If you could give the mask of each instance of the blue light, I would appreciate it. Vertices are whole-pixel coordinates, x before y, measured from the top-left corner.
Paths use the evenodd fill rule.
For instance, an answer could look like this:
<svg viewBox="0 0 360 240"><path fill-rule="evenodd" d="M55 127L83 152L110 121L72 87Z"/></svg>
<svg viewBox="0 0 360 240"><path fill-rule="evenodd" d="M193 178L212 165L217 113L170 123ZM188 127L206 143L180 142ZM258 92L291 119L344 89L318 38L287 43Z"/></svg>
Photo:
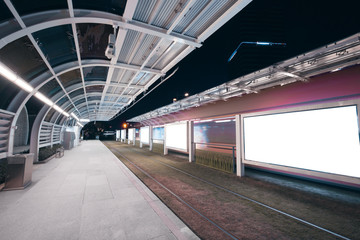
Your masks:
<svg viewBox="0 0 360 240"><path fill-rule="evenodd" d="M272 45L272 43L268 42L256 42L257 45Z"/></svg>

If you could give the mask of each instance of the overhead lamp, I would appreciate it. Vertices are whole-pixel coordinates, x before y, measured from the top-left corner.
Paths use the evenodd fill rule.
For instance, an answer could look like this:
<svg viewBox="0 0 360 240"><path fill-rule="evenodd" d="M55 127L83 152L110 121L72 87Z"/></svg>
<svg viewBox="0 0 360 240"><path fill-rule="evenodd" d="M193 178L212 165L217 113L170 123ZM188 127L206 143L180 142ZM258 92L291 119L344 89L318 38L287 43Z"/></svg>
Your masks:
<svg viewBox="0 0 360 240"><path fill-rule="evenodd" d="M35 95L35 97L42 101L43 102L51 107L55 104L48 98L41 93L40 92L36 92Z"/></svg>
<svg viewBox="0 0 360 240"><path fill-rule="evenodd" d="M215 123L221 123L230 122L233 120L228 119L227 120L223 120L215 121Z"/></svg>
<svg viewBox="0 0 360 240"><path fill-rule="evenodd" d="M244 41L240 43L236 49L231 55L228 60L229 63L233 58L242 44L256 45L269 46L277 45L278 46L286 46L286 43L282 43L266 42L260 42L258 41L254 42L250 42Z"/></svg>
<svg viewBox="0 0 360 240"><path fill-rule="evenodd" d="M35 89L32 86L22 79L20 78L18 78L13 82L17 85L22 89L28 92L31 92Z"/></svg>
<svg viewBox="0 0 360 240"><path fill-rule="evenodd" d="M79 121L79 119L74 113L73 111L70 115L76 120Z"/></svg>
<svg viewBox="0 0 360 240"><path fill-rule="evenodd" d="M71 116L66 112L64 111L65 112L61 113L67 117Z"/></svg>
<svg viewBox="0 0 360 240"><path fill-rule="evenodd" d="M90 119L80 119L80 122L90 122Z"/></svg>
<svg viewBox="0 0 360 240"><path fill-rule="evenodd" d="M78 125L82 127L85 127L79 122L77 122Z"/></svg>
<svg viewBox="0 0 360 240"><path fill-rule="evenodd" d="M7 66L0 62L0 74L10 81L12 82L27 92L31 92L35 89L28 83L20 77L17 75L10 69ZM52 107L57 111L67 117L71 116L68 113L63 110L48 98L40 92L35 92L34 96L44 103Z"/></svg>
<svg viewBox="0 0 360 240"><path fill-rule="evenodd" d="M184 95L186 97L190 96L188 95L190 94L186 92Z"/></svg>
<svg viewBox="0 0 360 240"><path fill-rule="evenodd" d="M10 69L2 63L0 61L0 74L4 76L5 78L19 86L22 89L28 92L32 92L34 89L33 87L20 77L17 75Z"/></svg>
<svg viewBox="0 0 360 240"><path fill-rule="evenodd" d="M178 100L175 98L173 98L173 102L176 102Z"/></svg>
<svg viewBox="0 0 360 240"><path fill-rule="evenodd" d="M17 75L11 70L2 63L0 61L0 74L2 75L7 79L13 82L17 79Z"/></svg>
<svg viewBox="0 0 360 240"><path fill-rule="evenodd" d="M60 107L55 104L54 103L53 107L55 110L62 114L64 113L64 110L60 108Z"/></svg>

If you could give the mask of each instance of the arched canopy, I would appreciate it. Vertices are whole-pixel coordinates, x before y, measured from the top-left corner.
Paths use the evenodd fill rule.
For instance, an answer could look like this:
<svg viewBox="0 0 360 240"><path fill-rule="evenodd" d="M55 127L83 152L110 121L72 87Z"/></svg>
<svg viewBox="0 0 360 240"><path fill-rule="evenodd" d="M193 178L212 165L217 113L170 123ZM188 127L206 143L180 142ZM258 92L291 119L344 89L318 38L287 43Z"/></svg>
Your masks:
<svg viewBox="0 0 360 240"><path fill-rule="evenodd" d="M72 113L79 118L87 118L94 121L110 119L133 101L138 96L193 50L201 46L203 41L248 4L251 0L229 1L217 1L179 0L171 1L153 0L104 1L100 4L95 4L91 1L73 0L37 1L4 0L0 7L0 63L28 85L27 90L9 82L4 76L0 76L0 83L8 89L0 88L1 93L6 92L6 101L2 101L0 108L17 113L32 96L37 98L51 106L43 117L46 122L61 123ZM68 115L60 114L64 110Z"/></svg>

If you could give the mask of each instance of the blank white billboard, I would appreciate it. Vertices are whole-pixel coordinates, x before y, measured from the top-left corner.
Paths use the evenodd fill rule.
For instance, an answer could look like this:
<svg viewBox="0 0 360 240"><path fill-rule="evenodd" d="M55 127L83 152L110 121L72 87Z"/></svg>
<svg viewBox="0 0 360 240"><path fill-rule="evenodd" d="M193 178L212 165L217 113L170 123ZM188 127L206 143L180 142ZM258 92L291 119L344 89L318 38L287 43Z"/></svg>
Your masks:
<svg viewBox="0 0 360 240"><path fill-rule="evenodd" d="M121 139L124 140L126 139L126 129L122 129L124 130L121 130Z"/></svg>
<svg viewBox="0 0 360 240"><path fill-rule="evenodd" d="M116 140L119 139L120 139L120 130L116 130Z"/></svg>
<svg viewBox="0 0 360 240"><path fill-rule="evenodd" d="M168 125L165 125L165 146L166 148L170 148L187 151L188 147L187 127L187 123L186 122L184 123L180 123Z"/></svg>
<svg viewBox="0 0 360 240"><path fill-rule="evenodd" d="M245 159L261 162L304 169L356 177L360 177L360 154L359 131L358 119L356 106L348 106L323 109L265 115L250 117L244 117L244 129Z"/></svg>
<svg viewBox="0 0 360 240"><path fill-rule="evenodd" d="M145 144L149 144L150 142L150 130L149 126L145 127L141 127L140 130L140 141Z"/></svg>
<svg viewBox="0 0 360 240"><path fill-rule="evenodd" d="M134 141L134 128L129 128L128 131L128 138L130 141Z"/></svg>

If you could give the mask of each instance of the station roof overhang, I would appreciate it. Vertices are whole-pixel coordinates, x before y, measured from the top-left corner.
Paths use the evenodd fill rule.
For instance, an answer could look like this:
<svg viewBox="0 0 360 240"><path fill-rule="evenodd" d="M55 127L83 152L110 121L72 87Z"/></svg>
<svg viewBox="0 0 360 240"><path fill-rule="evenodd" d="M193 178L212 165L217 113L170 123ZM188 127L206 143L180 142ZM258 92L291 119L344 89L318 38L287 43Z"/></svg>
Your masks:
<svg viewBox="0 0 360 240"><path fill-rule="evenodd" d="M242 111L249 110L248 106L251 106L262 93L276 87L284 86L279 94L283 94L285 88L290 86L296 95L296 88L304 88L303 91L313 91L303 87L303 85L321 78L322 75L335 73L356 65L356 69L359 69L360 59L360 32L354 35L339 41L275 64L263 69L235 79L200 93L185 98L165 106L127 120L129 122L136 122L145 125L160 125L173 122L185 120L195 120L227 115L233 115ZM354 86L357 83L360 76L356 75L357 71L351 73L356 78L349 78L353 87L347 87L348 91L355 90L359 93L360 86ZM275 102L270 97L262 101ZM347 82L344 80L341 86L346 86ZM252 97L244 97L252 94ZM326 80L322 80L326 85Z"/></svg>
<svg viewBox="0 0 360 240"><path fill-rule="evenodd" d="M86 119L93 121L108 121L120 111L124 109L180 61L195 49L200 47L207 38L251 2L251 0L205 1L187 0L161 1L134 0L122 1L106 1L102 4L94 4L94 1L73 0L61 1L44 1L26 2L18 0L5 0L1 3L0 32L0 64L15 76L17 82L11 88L25 87L25 89L11 90L11 100L8 105L2 105L2 108L13 112L18 111L33 96L51 107L44 119L61 124L65 118ZM8 81L1 76L1 83Z"/></svg>

